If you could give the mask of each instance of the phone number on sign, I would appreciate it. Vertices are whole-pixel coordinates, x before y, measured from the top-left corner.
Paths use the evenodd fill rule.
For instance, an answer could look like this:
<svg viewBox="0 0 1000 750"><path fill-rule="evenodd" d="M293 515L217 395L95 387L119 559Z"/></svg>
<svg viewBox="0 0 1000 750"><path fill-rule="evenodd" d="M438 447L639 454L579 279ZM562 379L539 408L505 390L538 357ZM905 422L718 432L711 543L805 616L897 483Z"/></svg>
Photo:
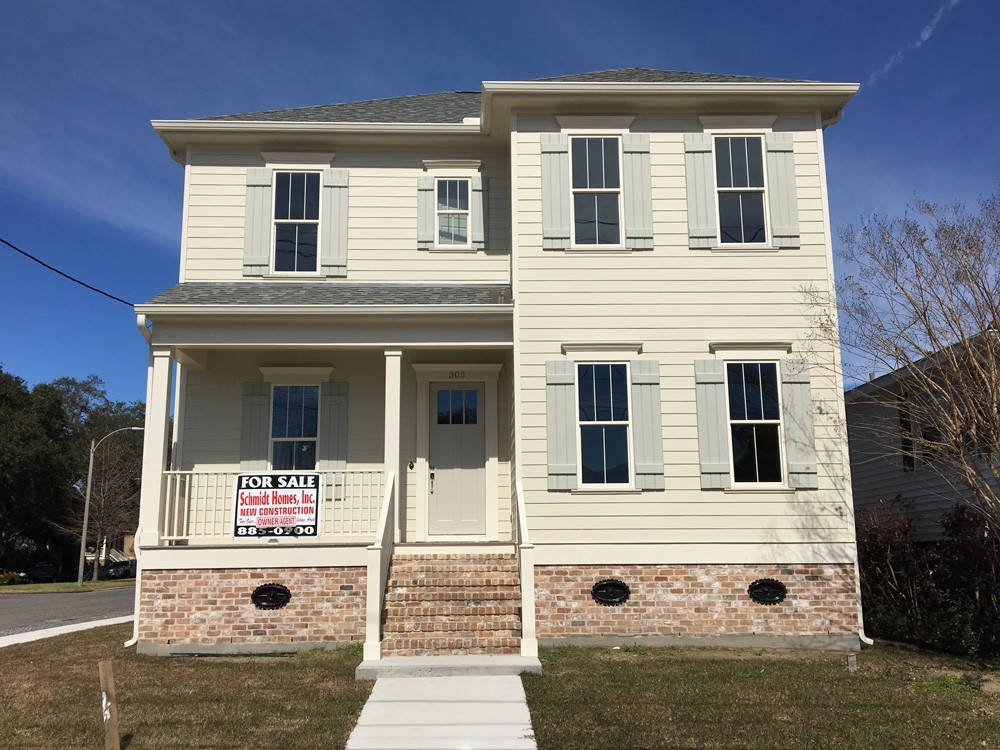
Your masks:
<svg viewBox="0 0 1000 750"><path fill-rule="evenodd" d="M317 530L315 526L311 525L299 525L295 526L279 526L269 527L241 526L236 529L236 536L317 536Z"/></svg>

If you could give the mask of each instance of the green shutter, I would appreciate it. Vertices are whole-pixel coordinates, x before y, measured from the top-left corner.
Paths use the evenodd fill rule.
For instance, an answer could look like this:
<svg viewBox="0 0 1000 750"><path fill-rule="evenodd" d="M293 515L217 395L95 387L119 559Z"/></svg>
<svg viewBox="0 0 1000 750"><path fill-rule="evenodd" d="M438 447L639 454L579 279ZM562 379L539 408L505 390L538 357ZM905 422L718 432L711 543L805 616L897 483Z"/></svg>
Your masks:
<svg viewBox="0 0 1000 750"><path fill-rule="evenodd" d="M711 135L706 133L688 133L684 134L689 244L690 248L712 248L718 244L716 197L713 155L713 140Z"/></svg>
<svg viewBox="0 0 1000 750"><path fill-rule="evenodd" d="M319 421L320 429L316 467L317 471L345 471L347 463L348 387L347 382L325 382L320 384L320 402Z"/></svg>
<svg viewBox="0 0 1000 750"><path fill-rule="evenodd" d="M771 245L780 248L796 248L800 246L800 237L798 221L797 192L794 165L793 139L791 133L780 132L766 134L768 196L771 230Z"/></svg>
<svg viewBox="0 0 1000 750"><path fill-rule="evenodd" d="M654 245L653 236L650 153L650 139L648 134L626 133L623 137L624 173L625 240L626 248L638 250L652 250Z"/></svg>
<svg viewBox="0 0 1000 750"><path fill-rule="evenodd" d="M661 394L659 378L659 362L652 360L635 360L630 363L632 402L632 419L635 477L635 487L642 490L665 490L662 432L662 417Z"/></svg>
<svg viewBox="0 0 1000 750"><path fill-rule="evenodd" d="M433 176L427 174L418 176L417 209L417 249L428 250L435 246L435 227L434 180Z"/></svg>
<svg viewBox="0 0 1000 750"><path fill-rule="evenodd" d="M244 253L243 276L264 276L269 272L271 249L272 193L272 170L265 168L248 168L246 178L246 191L244 237Z"/></svg>
<svg viewBox="0 0 1000 750"><path fill-rule="evenodd" d="M818 489L818 478L815 445L815 436L809 366L806 361L795 359L781 359L781 366L784 441L789 487L802 489Z"/></svg>
<svg viewBox="0 0 1000 750"><path fill-rule="evenodd" d="M728 489L731 485L731 479L729 459L729 437L727 413L728 408L725 384L725 361L712 359L695 361L695 384L701 484L702 489Z"/></svg>
<svg viewBox="0 0 1000 750"><path fill-rule="evenodd" d="M345 277L347 273L348 215L348 171L344 169L324 169L322 177L323 182L320 214L321 248L321 272L325 277Z"/></svg>
<svg viewBox="0 0 1000 750"><path fill-rule="evenodd" d="M541 174L543 237L543 249L548 250L566 249L570 247L570 178L568 137L561 133L544 133L540 135L541 145Z"/></svg>
<svg viewBox="0 0 1000 750"><path fill-rule="evenodd" d="M546 363L546 424L548 471L548 489L553 490L572 490L577 488L577 461L576 432L577 428L575 388L575 363L567 360L554 360Z"/></svg>
<svg viewBox="0 0 1000 750"><path fill-rule="evenodd" d="M471 190L472 194L470 203L471 215L471 237L472 247L477 250L485 249L487 241L488 219L488 179L480 175L474 175L471 179Z"/></svg>
<svg viewBox="0 0 1000 750"><path fill-rule="evenodd" d="M266 471L269 467L269 457L271 394L271 384L257 381L244 382L242 411L240 471Z"/></svg>

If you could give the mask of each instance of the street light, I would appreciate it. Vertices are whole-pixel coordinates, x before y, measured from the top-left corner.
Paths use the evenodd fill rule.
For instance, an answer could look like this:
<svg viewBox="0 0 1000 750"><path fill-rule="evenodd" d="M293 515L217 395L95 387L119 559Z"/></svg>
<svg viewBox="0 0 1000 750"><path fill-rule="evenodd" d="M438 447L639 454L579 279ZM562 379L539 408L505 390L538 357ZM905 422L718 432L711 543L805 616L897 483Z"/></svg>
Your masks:
<svg viewBox="0 0 1000 750"><path fill-rule="evenodd" d="M95 451L104 440L113 435L125 431L143 431L144 427L125 427L114 430L95 442L92 438L89 459L89 464L85 498L85 503L80 550L77 583L82 586L84 567L90 504L92 479ZM95 567L97 564L97 558L95 549Z"/></svg>

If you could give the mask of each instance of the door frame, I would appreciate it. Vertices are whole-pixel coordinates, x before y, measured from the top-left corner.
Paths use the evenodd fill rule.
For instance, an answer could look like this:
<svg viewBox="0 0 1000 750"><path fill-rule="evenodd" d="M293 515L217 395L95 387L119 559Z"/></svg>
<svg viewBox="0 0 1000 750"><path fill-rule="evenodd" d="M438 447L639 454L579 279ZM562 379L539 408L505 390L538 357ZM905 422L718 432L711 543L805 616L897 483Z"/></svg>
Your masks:
<svg viewBox="0 0 1000 750"><path fill-rule="evenodd" d="M417 382L416 416L415 503L415 541L499 541L498 432L498 379L502 364L459 363L443 364L412 364ZM475 382L484 384L485 454L485 535L443 535L428 536L429 492L430 382L444 382L449 383Z"/></svg>

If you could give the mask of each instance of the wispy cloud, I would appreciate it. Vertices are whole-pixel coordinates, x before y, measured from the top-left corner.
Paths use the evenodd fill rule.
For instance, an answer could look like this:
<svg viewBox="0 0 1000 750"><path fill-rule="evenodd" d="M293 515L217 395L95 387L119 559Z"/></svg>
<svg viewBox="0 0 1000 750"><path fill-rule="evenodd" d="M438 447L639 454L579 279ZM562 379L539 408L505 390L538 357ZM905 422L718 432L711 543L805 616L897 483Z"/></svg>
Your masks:
<svg viewBox="0 0 1000 750"><path fill-rule="evenodd" d="M919 49L923 44L929 40L946 13L961 2L961 0L947 0L937 10L929 22L922 28L918 38L902 49L893 54L885 64L868 78L866 85L871 86L887 73L904 58L905 54Z"/></svg>

